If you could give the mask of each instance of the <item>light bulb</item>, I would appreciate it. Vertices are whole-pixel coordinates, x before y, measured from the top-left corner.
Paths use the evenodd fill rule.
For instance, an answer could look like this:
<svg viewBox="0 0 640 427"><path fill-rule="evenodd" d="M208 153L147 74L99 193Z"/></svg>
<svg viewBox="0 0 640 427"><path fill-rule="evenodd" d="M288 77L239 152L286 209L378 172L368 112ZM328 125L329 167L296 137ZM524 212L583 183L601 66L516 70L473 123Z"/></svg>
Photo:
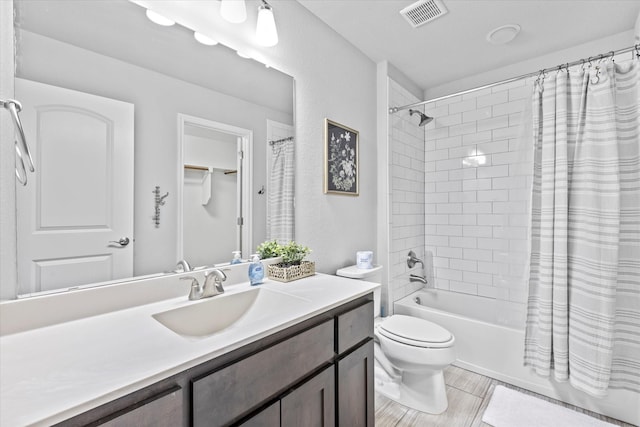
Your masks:
<svg viewBox="0 0 640 427"><path fill-rule="evenodd" d="M146 10L146 15L148 19L157 24L163 26L171 26L175 24L175 21L169 19L160 14L149 9Z"/></svg>
<svg viewBox="0 0 640 427"><path fill-rule="evenodd" d="M199 42L205 45L212 46L217 45L218 43L219 42L202 34L197 32L194 32L194 38Z"/></svg>
<svg viewBox="0 0 640 427"><path fill-rule="evenodd" d="M246 10L245 0L221 0L220 13L223 18L227 21L233 23L241 23L245 21L247 17Z"/></svg>
<svg viewBox="0 0 640 427"><path fill-rule="evenodd" d="M271 7L264 1L263 3L259 8L256 30L256 37L259 44L268 47L275 46L278 42L278 36L273 11Z"/></svg>

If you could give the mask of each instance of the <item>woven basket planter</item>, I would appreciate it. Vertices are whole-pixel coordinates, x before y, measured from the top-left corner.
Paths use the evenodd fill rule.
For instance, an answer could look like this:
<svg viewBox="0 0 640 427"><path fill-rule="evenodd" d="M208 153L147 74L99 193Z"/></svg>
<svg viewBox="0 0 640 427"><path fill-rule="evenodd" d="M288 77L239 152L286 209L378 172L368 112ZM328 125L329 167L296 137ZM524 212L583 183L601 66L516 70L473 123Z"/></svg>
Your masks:
<svg viewBox="0 0 640 427"><path fill-rule="evenodd" d="M315 273L315 263L311 261L302 261L300 265L296 265L285 267L280 266L280 264L271 264L267 266L267 274L270 279L282 282L288 282L314 275Z"/></svg>

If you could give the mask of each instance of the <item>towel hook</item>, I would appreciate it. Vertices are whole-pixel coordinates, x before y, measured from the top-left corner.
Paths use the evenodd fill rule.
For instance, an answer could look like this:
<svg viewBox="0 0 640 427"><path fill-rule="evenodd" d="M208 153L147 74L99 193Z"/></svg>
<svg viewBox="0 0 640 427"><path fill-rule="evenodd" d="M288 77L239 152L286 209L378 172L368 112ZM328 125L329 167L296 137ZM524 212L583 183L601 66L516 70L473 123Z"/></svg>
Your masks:
<svg viewBox="0 0 640 427"><path fill-rule="evenodd" d="M0 99L0 107L4 107L5 109L9 110L15 129L17 135L16 148L20 162L20 166L24 173L24 179L21 179L16 164L16 176L18 176L18 180L22 185L26 185L27 178L25 164L25 159L29 171L34 172L35 170L34 164L24 132L22 124L18 113L22 110L22 105L16 100L10 99L4 100Z"/></svg>

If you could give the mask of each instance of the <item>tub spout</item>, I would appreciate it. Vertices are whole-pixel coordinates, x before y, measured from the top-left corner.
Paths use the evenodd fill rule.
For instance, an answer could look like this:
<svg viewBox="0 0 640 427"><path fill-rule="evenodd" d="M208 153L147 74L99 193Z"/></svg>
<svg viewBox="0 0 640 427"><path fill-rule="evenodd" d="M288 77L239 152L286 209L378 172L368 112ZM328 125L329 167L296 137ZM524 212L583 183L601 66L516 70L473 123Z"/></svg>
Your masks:
<svg viewBox="0 0 640 427"><path fill-rule="evenodd" d="M425 276L421 276L413 274L410 274L410 282L419 282L425 285L428 285L428 282Z"/></svg>

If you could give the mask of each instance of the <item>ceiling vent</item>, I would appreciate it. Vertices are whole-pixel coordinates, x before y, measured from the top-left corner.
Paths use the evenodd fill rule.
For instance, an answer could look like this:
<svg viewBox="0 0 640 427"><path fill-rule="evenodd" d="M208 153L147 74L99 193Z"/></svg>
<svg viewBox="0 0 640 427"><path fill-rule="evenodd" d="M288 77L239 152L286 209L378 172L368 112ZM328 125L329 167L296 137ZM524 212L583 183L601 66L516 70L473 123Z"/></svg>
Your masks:
<svg viewBox="0 0 640 427"><path fill-rule="evenodd" d="M448 12L441 0L421 0L401 10L400 13L414 28L418 27L446 14Z"/></svg>

